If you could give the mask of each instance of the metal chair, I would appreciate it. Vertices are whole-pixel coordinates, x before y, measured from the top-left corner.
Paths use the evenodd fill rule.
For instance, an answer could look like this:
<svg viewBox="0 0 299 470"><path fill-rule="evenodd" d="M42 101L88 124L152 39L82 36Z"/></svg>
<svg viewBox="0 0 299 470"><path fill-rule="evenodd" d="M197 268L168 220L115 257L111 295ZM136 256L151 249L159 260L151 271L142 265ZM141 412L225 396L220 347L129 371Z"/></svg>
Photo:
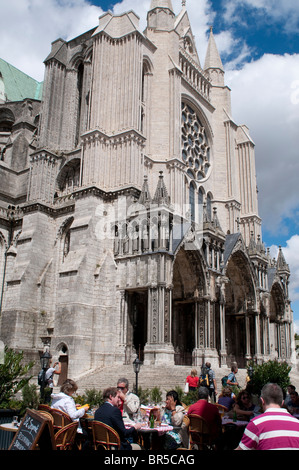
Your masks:
<svg viewBox="0 0 299 470"><path fill-rule="evenodd" d="M56 432L55 437L54 435L57 450L71 450L74 444L76 436L78 426L78 422L73 422L63 427L59 430Z"/></svg>
<svg viewBox="0 0 299 470"><path fill-rule="evenodd" d="M121 445L120 438L118 434L114 429L107 425L99 421L92 421L92 431L94 448L96 451L100 447L105 450L119 450Z"/></svg>
<svg viewBox="0 0 299 470"><path fill-rule="evenodd" d="M189 428L189 449L208 450L214 450L215 448L212 442L210 435L210 430L208 425L205 419L198 415L192 414L188 416L190 421Z"/></svg>
<svg viewBox="0 0 299 470"><path fill-rule="evenodd" d="M50 408L49 412L53 417L54 421L53 425L54 429L54 433L61 429L67 425L72 423L73 422L69 415L66 413L58 409L52 408Z"/></svg>

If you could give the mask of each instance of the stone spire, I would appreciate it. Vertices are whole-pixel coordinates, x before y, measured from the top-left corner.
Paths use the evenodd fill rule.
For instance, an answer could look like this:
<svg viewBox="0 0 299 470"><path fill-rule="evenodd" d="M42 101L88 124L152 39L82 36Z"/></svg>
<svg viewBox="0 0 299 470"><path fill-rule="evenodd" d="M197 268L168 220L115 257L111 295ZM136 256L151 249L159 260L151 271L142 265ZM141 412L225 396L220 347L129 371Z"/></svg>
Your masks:
<svg viewBox="0 0 299 470"><path fill-rule="evenodd" d="M143 205L146 206L148 206L151 202L151 198L149 189L148 184L148 177L146 176L144 176L144 181L143 185L138 202Z"/></svg>
<svg viewBox="0 0 299 470"><path fill-rule="evenodd" d="M170 203L170 199L164 180L163 175L163 171L160 171L160 174L155 194L153 199L153 203L159 205L164 205L168 206Z"/></svg>
<svg viewBox="0 0 299 470"><path fill-rule="evenodd" d="M147 15L147 20L148 28L158 31L170 31L174 29L175 14L173 10L172 4L171 0L152 0L150 8Z"/></svg>
<svg viewBox="0 0 299 470"><path fill-rule="evenodd" d="M213 32L213 28L211 25L210 30L210 34L208 46L205 61L204 69L207 70L211 68L217 69L217 68L224 72L224 68L221 60L215 40Z"/></svg>
<svg viewBox="0 0 299 470"><path fill-rule="evenodd" d="M281 246L279 246L279 251L277 259L277 270L281 272L289 273L289 267L287 263L286 262Z"/></svg>
<svg viewBox="0 0 299 470"><path fill-rule="evenodd" d="M150 10L152 10L156 8L166 8L172 11L173 13L173 9L171 0L152 0L151 3Z"/></svg>

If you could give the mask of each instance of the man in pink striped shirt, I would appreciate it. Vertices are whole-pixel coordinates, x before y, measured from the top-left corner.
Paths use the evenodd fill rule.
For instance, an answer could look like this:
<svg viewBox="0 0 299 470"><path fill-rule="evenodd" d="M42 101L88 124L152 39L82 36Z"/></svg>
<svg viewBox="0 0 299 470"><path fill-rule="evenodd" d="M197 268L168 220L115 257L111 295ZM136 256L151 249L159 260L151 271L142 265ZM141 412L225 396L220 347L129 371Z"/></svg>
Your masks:
<svg viewBox="0 0 299 470"><path fill-rule="evenodd" d="M247 426L237 450L299 450L299 420L290 415L287 410L281 407L283 403L283 393L280 387L276 384L271 383L264 386L261 393L261 400L263 405L264 413L252 419Z"/></svg>

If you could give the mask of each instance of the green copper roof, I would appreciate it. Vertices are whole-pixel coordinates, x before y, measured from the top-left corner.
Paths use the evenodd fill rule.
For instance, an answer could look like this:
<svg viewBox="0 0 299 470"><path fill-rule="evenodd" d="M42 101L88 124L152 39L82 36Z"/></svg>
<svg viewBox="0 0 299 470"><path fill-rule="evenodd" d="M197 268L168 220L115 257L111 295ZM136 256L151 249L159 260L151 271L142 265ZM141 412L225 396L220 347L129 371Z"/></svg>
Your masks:
<svg viewBox="0 0 299 470"><path fill-rule="evenodd" d="M43 82L39 82L24 73L2 59L0 57L0 71L4 85L5 89L5 93L7 101L21 101L27 98L38 100L41 100L42 94L42 88Z"/></svg>

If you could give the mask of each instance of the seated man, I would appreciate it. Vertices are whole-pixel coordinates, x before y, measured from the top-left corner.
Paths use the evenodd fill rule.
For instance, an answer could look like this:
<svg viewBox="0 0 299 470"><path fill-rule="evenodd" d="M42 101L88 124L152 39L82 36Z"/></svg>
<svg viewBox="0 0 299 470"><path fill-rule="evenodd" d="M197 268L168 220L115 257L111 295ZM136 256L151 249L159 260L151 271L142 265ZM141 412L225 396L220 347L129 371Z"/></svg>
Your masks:
<svg viewBox="0 0 299 470"><path fill-rule="evenodd" d="M277 384L269 383L263 387L261 394L261 399L264 412L250 421L245 430L240 443L236 450L299 450L299 423L298 419L289 414L287 410L282 408L283 402L283 393L281 388Z"/></svg>
<svg viewBox="0 0 299 470"><path fill-rule="evenodd" d="M138 423L126 430L119 407L120 397L117 388L112 387L104 390L103 396L105 403L100 406L96 411L94 416L94 420L100 421L114 429L119 435L121 443L121 450L136 450L141 448L136 444L130 444L127 439L135 435L136 429L140 428L142 424Z"/></svg>
<svg viewBox="0 0 299 470"><path fill-rule="evenodd" d="M199 387L198 392L198 401L190 406L188 410L188 415L195 414L200 416L204 418L208 425L210 429L210 434L213 442L215 443L221 434L221 428L222 424L220 415L218 409L215 405L208 402L209 394L209 390L205 387Z"/></svg>
<svg viewBox="0 0 299 470"><path fill-rule="evenodd" d="M121 408L123 418L125 422L128 421L133 420L133 414L137 413L140 405L140 401L138 396L129 391L129 381L125 378L120 378L117 383L118 394L121 400L120 405L120 410Z"/></svg>

